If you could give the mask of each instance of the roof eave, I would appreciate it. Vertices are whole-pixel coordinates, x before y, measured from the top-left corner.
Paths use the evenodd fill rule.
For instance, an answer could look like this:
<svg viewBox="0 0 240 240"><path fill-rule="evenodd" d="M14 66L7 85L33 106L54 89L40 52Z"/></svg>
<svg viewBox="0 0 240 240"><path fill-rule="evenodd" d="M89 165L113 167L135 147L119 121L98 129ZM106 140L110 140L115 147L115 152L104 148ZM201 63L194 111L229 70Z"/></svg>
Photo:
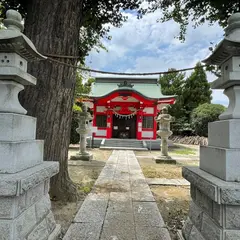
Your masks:
<svg viewBox="0 0 240 240"><path fill-rule="evenodd" d="M225 37L218 45L217 47L209 57L202 61L203 62L209 65L221 65L227 60L233 56L238 55L240 54L240 42L238 42L228 39L230 38Z"/></svg>
<svg viewBox="0 0 240 240"><path fill-rule="evenodd" d="M154 101L158 100L156 101L161 100L165 100L169 99L176 98L176 95L170 96L164 96L156 98L153 98L146 96L140 92L134 89L130 88L119 88L115 90L108 93L104 95L100 96L89 95L90 98L98 99L106 97L115 92L120 91L118 90L128 91L132 91L149 100L154 100Z"/></svg>

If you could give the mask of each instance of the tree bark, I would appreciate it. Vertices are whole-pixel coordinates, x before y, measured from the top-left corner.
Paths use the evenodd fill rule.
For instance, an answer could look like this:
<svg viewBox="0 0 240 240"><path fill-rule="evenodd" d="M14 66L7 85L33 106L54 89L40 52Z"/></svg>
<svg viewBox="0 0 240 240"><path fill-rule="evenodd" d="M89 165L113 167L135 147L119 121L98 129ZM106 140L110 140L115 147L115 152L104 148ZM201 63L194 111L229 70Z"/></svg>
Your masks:
<svg viewBox="0 0 240 240"><path fill-rule="evenodd" d="M37 117L37 139L45 139L44 160L51 161L58 161L60 165L60 173L51 179L50 190L50 196L55 199L73 201L77 200L77 189L70 179L68 172L68 151L70 140L70 135L74 89L76 78L76 70L70 67L61 65L45 60L43 61L29 64L28 68L28 72L37 78L37 86L31 87L28 86L20 97L22 104L31 116ZM82 0L34 0L29 3L27 11L27 16L25 24L25 33L32 41L40 53L45 54L52 54L72 56L77 56L78 52L80 21L82 14ZM56 60L76 65L78 60L74 59L57 58ZM66 82L72 83L74 87L70 88L64 87Z"/></svg>

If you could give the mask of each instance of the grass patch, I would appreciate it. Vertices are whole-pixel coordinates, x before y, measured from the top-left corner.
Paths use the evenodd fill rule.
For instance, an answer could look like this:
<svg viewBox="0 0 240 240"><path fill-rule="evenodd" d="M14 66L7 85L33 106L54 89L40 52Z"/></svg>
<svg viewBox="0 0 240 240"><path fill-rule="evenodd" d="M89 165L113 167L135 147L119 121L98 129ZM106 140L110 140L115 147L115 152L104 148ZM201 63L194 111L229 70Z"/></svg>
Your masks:
<svg viewBox="0 0 240 240"><path fill-rule="evenodd" d="M170 153L181 155L195 155L196 153L197 152L193 149L189 148L181 148L179 149L173 149L171 150L170 148Z"/></svg>
<svg viewBox="0 0 240 240"><path fill-rule="evenodd" d="M183 178L182 175L182 167L185 166L197 166L199 165L199 161L178 161L176 165L172 164L156 164L152 165L144 163L141 164L141 166L143 173L146 178L159 178L174 179L178 179Z"/></svg>
<svg viewBox="0 0 240 240"><path fill-rule="evenodd" d="M78 190L82 193L86 194L90 193L93 187L94 183L94 181L86 183L84 185L80 185L79 183Z"/></svg>
<svg viewBox="0 0 240 240"><path fill-rule="evenodd" d="M172 166L168 164L161 164L161 167L145 166L142 167L142 169L143 173L146 178L164 178L171 179L182 178L182 167L174 165L175 166Z"/></svg>
<svg viewBox="0 0 240 240"><path fill-rule="evenodd" d="M180 160L176 163L180 166L199 166L199 161L182 161Z"/></svg>

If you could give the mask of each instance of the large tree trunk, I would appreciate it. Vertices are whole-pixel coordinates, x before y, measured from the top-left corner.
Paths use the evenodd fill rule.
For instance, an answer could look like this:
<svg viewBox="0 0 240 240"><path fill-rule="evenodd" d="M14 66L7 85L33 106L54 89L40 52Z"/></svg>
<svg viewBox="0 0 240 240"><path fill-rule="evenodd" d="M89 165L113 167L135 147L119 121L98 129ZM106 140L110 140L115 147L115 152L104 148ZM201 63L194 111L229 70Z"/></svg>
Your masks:
<svg viewBox="0 0 240 240"><path fill-rule="evenodd" d="M37 86L33 87L27 87L20 98L23 105L27 110L29 115L37 117L37 139L45 139L44 159L50 161L59 161L60 165L60 173L51 179L50 190L51 197L58 199L72 201L76 200L77 196L77 189L70 179L68 172L68 150L70 139L70 130L72 115L72 109L75 83L76 79L76 70L70 67L60 65L47 61L36 62L29 64L28 72L37 78ZM78 52L80 21L82 10L82 0L34 0L29 2L25 27L25 33L33 42L40 53L70 56L77 56ZM57 58L57 60L75 65L77 64L77 59L67 59ZM64 87L66 82L73 83L73 88L68 88Z"/></svg>

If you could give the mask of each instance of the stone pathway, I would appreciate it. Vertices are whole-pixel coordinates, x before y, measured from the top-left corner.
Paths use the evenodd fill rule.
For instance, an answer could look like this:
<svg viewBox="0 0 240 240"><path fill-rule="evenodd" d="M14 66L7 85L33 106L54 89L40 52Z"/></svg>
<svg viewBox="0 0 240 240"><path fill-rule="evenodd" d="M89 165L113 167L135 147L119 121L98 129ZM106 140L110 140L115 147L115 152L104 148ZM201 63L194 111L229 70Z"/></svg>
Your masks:
<svg viewBox="0 0 240 240"><path fill-rule="evenodd" d="M110 157L96 182L93 190L86 198L64 238L64 240L171 240L169 233L159 212L157 205L136 158L133 151L119 151L115 150Z"/></svg>
<svg viewBox="0 0 240 240"><path fill-rule="evenodd" d="M174 179L158 178L146 178L147 183L150 185L156 185L173 186L190 186L190 183L185 179Z"/></svg>

